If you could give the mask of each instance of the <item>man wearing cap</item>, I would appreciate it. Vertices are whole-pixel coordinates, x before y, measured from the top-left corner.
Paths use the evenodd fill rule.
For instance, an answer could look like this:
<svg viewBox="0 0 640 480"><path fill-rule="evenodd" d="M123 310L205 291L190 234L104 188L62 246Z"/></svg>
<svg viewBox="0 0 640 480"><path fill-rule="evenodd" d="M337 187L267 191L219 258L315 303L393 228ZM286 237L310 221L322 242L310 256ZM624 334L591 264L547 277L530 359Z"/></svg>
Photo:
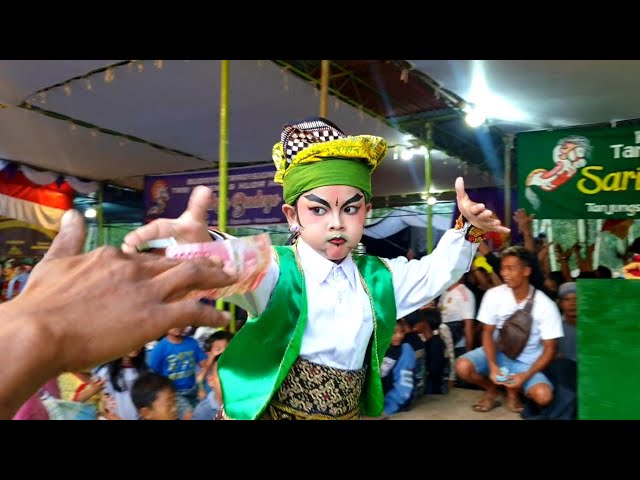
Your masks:
<svg viewBox="0 0 640 480"><path fill-rule="evenodd" d="M560 285L558 293L560 308L562 312L562 316L564 336L559 338L558 347L558 356L562 358L566 358L575 362L577 361L577 350L576 346L577 330L576 324L577 316L577 300L576 295L577 291L575 282L567 282Z"/></svg>
<svg viewBox="0 0 640 480"><path fill-rule="evenodd" d="M222 418L241 419L355 419L361 415L380 416L384 404L380 367L394 332L396 320L416 310L437 296L469 269L478 243L486 230L508 232L484 205L473 202L467 195L461 177L456 182L458 206L462 214L455 228L445 233L434 252L418 261L401 257L389 260L367 255L352 258L351 253L362 237L367 213L371 210L371 175L385 156L387 149L384 139L370 135L348 136L328 120L317 117L286 125L272 154L277 171L274 180L282 184L285 203L282 207L296 241L292 246L274 247L274 259L260 285L250 294L227 299L248 311L251 317L229 345L218 363L223 393ZM207 236L206 209L212 196L205 187L193 191L186 213L176 220L159 219L125 237L124 251L131 251L142 242L171 235L190 242L204 241Z"/></svg>

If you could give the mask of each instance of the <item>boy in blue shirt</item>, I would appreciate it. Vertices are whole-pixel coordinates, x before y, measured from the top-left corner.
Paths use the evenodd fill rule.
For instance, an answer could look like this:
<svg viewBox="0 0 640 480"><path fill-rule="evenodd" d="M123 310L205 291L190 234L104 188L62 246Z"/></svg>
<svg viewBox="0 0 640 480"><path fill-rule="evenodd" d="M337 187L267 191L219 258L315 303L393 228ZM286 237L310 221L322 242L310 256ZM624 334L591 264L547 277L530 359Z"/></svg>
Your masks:
<svg viewBox="0 0 640 480"><path fill-rule="evenodd" d="M183 335L183 328L172 328L168 333L151 351L149 355L148 365L152 371L168 378L172 381L176 391L178 404L180 409L180 418L185 419L190 418L191 412L198 403L198 388L196 380L196 367L205 368L207 356L196 340L192 337Z"/></svg>

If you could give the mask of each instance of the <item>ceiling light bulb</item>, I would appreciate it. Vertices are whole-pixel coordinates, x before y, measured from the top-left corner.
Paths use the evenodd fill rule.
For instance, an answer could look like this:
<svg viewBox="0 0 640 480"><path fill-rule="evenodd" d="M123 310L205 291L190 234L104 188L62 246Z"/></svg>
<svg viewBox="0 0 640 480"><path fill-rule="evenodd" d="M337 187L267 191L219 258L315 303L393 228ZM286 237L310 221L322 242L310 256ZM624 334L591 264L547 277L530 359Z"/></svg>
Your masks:
<svg viewBox="0 0 640 480"><path fill-rule="evenodd" d="M474 128L478 127L483 124L486 120L486 115L477 109L474 109L467 113L465 120L470 127Z"/></svg>
<svg viewBox="0 0 640 480"><path fill-rule="evenodd" d="M413 156L413 152L409 149L403 149L400 155L401 160L407 161L411 160Z"/></svg>

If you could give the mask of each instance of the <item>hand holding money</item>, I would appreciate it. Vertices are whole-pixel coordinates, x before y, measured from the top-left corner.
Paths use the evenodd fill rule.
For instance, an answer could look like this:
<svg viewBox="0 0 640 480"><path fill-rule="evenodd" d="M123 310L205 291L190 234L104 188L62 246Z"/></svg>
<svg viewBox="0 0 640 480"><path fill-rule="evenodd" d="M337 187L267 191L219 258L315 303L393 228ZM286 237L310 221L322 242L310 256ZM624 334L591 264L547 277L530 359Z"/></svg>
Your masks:
<svg viewBox="0 0 640 480"><path fill-rule="evenodd" d="M165 251L165 255L169 258L180 260L202 257L215 257L219 259L226 265L232 266L238 274L238 281L229 286L205 291L195 291L190 294L191 297L214 299L225 297L236 294L243 294L255 290L264 277L271 261L271 242L268 233L253 236L238 238L231 238L223 241L187 244L177 244L168 246Z"/></svg>

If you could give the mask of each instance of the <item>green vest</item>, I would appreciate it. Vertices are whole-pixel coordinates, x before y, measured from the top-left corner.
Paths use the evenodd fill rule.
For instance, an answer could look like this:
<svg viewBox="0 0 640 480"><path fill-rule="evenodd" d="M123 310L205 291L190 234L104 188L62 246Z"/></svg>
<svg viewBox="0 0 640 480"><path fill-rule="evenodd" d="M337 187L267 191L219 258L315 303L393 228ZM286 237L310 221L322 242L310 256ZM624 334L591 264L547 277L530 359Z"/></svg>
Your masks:
<svg viewBox="0 0 640 480"><path fill-rule="evenodd" d="M307 319L307 297L304 276L294 248L275 246L275 250L278 256L280 272L277 283L265 311L258 317L249 319L230 343L219 360L218 367L223 393L223 402L226 415L234 419L256 419L261 415L282 383L299 354ZM371 302L374 324L373 337L368 349L369 367L360 402L361 413L368 416L377 416L382 413L384 402L380 371L380 366L393 335L396 322L396 306L391 271L379 257L363 255L355 260L361 280Z"/></svg>

